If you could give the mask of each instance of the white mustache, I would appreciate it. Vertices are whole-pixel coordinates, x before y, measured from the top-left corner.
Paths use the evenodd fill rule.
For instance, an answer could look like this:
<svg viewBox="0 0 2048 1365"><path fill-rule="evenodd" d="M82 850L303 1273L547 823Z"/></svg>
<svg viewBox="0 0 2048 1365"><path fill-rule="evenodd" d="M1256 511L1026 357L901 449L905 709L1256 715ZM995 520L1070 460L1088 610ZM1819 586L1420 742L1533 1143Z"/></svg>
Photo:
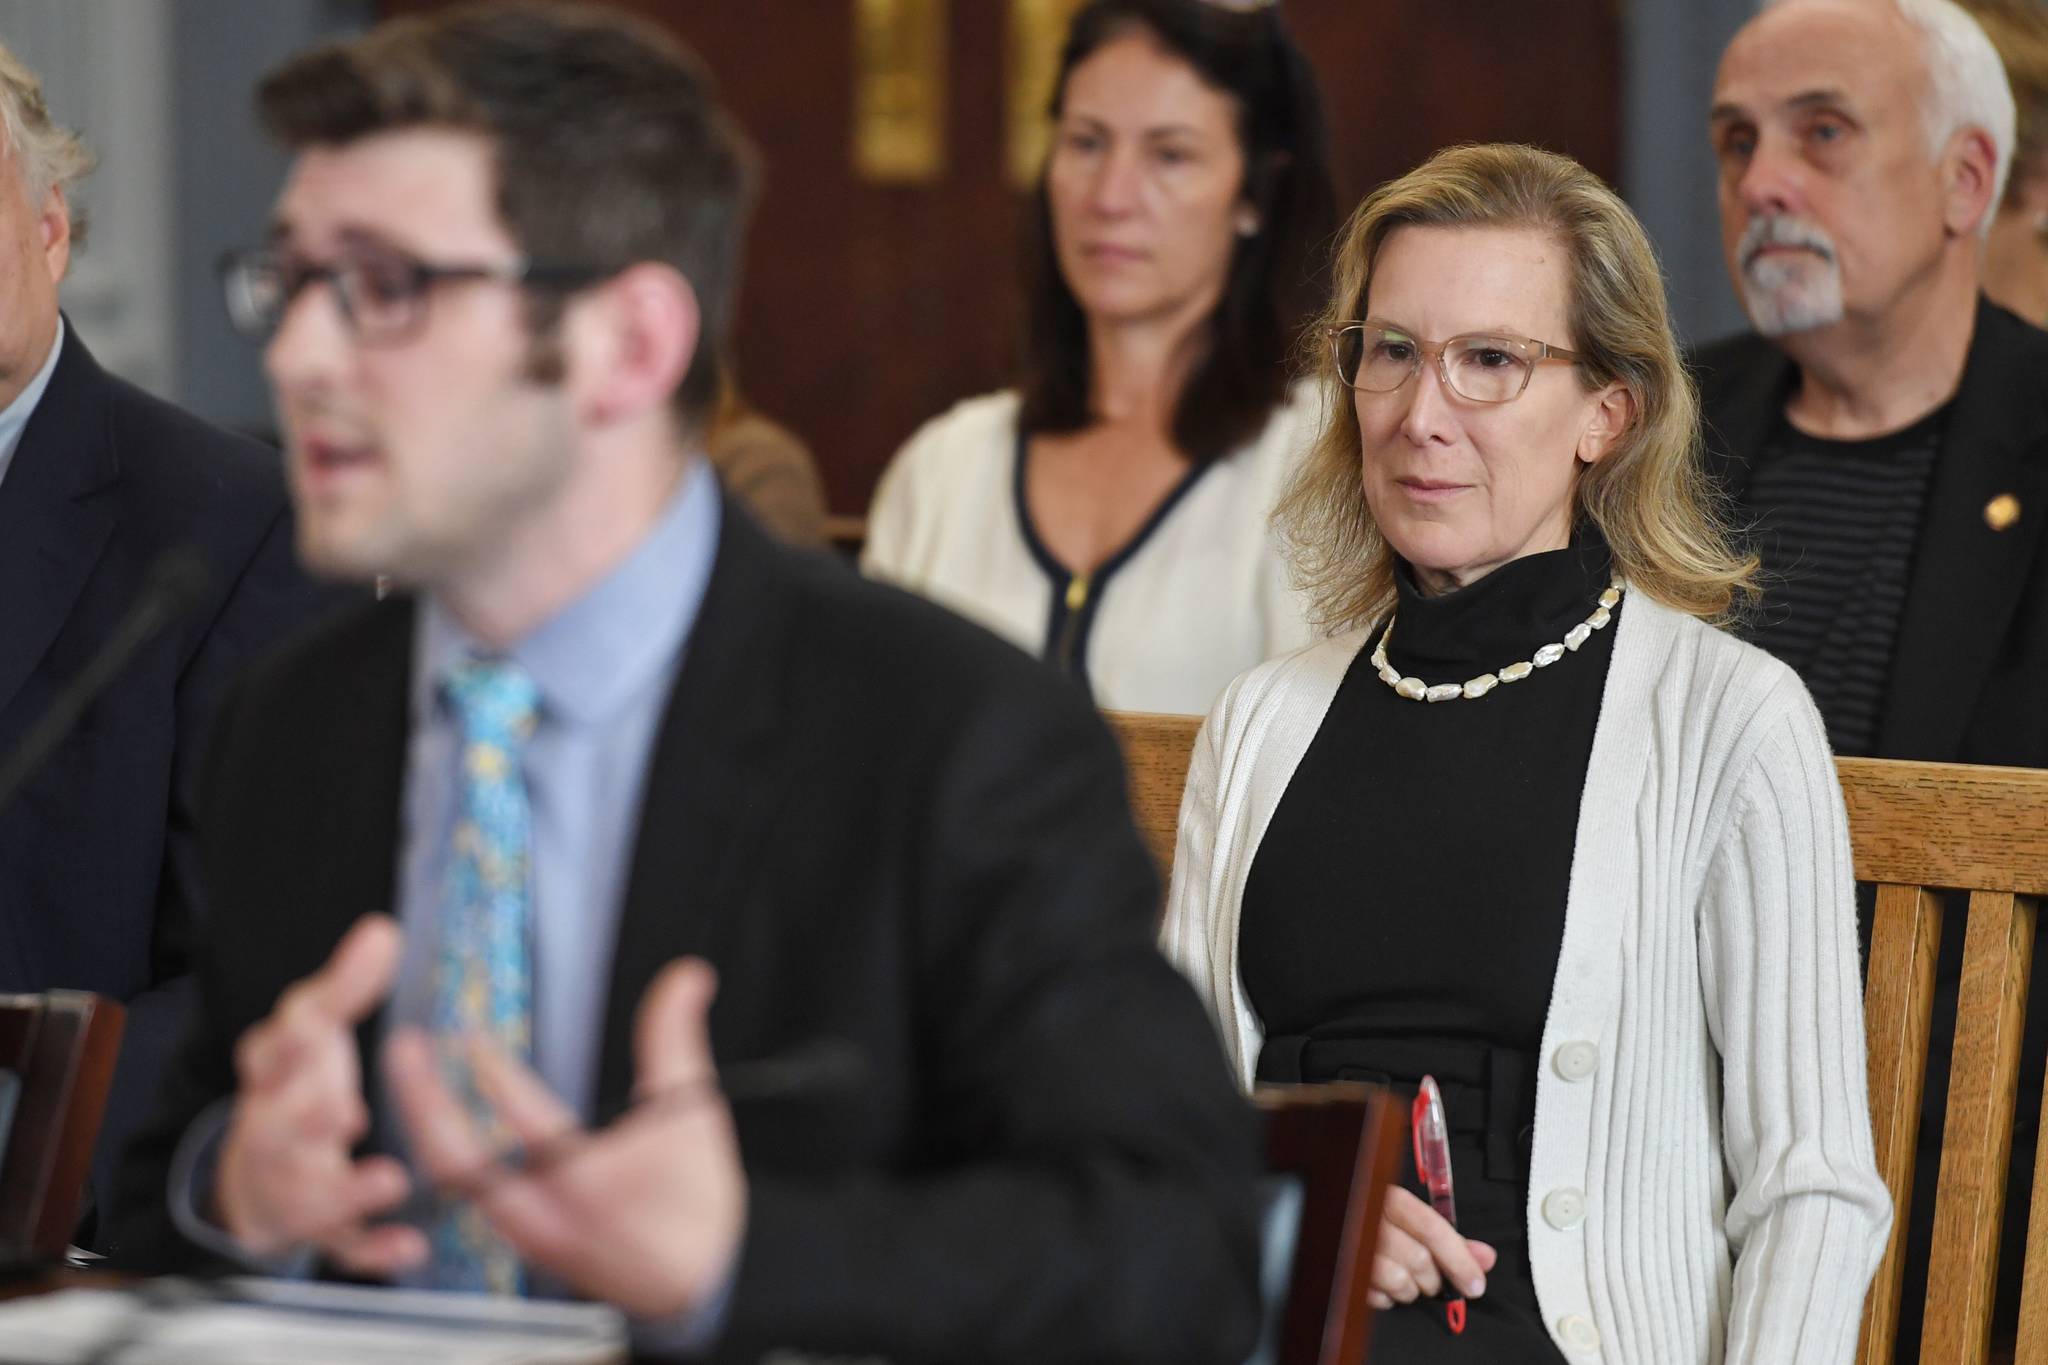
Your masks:
<svg viewBox="0 0 2048 1365"><path fill-rule="evenodd" d="M1775 246L1806 248L1814 251L1831 264L1836 259L1836 248L1827 232L1818 225L1794 216L1773 214L1752 216L1739 242L1737 254L1745 272L1764 248Z"/></svg>

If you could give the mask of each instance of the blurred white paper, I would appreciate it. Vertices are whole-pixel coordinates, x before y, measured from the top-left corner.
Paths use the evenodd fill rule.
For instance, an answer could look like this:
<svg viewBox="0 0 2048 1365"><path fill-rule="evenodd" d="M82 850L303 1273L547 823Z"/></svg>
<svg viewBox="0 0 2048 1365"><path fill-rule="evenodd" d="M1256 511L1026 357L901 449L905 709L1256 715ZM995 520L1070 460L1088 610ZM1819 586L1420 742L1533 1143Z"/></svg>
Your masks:
<svg viewBox="0 0 2048 1365"><path fill-rule="evenodd" d="M627 1359L625 1322L617 1312L604 1306L257 1279L232 1279L205 1286L174 1280L146 1282L133 1289L74 1289L0 1304L0 1337L7 1360L69 1365L355 1365L430 1361L434 1365L596 1365Z"/></svg>

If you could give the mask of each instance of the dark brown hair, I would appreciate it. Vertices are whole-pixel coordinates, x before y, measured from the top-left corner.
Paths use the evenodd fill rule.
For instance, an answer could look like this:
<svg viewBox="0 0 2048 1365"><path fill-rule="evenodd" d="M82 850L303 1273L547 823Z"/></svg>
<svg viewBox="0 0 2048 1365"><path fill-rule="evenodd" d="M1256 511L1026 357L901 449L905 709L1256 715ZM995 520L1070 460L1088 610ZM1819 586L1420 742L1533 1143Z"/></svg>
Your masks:
<svg viewBox="0 0 2048 1365"><path fill-rule="evenodd" d="M1051 112L1058 118L1073 68L1107 43L1137 28L1192 68L1207 85L1233 98L1246 173L1241 195L1258 213L1259 232L1236 241L1222 298L1212 316L1207 346L1177 399L1171 436L1179 450L1198 463L1213 460L1255 437L1287 393L1291 357L1299 326L1322 301L1322 261L1335 219L1326 124L1312 69L1282 24L1275 5L1243 11L1198 0L1094 0L1075 16L1063 49ZM1049 197L1042 177L1029 216L1026 267L1028 313L1020 424L1025 433L1080 431L1095 420L1090 391L1091 368L1086 320L1060 270L1054 245Z"/></svg>
<svg viewBox="0 0 2048 1365"><path fill-rule="evenodd" d="M494 147L499 214L524 253L536 263L616 271L646 260L671 265L690 280L702 317L698 347L674 402L686 421L703 423L715 412L722 389L720 365L741 263L743 233L756 179L756 156L742 131L716 102L710 75L690 51L654 25L598 6L499 0L383 23L365 35L317 47L276 68L259 85L256 104L265 127L289 149L344 144L382 132L425 126L481 133ZM538 345L551 352L561 297L536 290L531 315Z"/></svg>

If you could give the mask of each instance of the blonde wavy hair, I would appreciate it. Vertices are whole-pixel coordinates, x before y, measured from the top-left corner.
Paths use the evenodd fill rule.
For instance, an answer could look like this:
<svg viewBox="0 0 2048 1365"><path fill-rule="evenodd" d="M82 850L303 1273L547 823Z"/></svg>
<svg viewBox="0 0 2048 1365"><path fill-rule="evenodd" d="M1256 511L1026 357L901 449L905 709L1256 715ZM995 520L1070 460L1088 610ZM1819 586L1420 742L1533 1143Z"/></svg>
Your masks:
<svg viewBox="0 0 2048 1365"><path fill-rule="evenodd" d="M1364 317L1374 264L1389 235L1403 226L1530 228L1554 234L1569 256L1567 346L1585 357L1575 366L1588 393L1619 380L1635 399L1633 422L1601 460L1580 469L1574 485L1574 524L1587 520L1602 532L1629 587L1675 609L1716 624L1728 623L1755 599L1758 560L1732 548L1723 503L1702 464L1697 395L1672 333L1661 274L1649 240L1631 211L1602 181L1569 158L1526 145L1494 144L1451 147L1365 198L1342 233L1333 263L1334 295L1305 338L1306 363L1326 399L1324 426L1276 509L1275 520L1317 625L1332 632L1373 624L1394 605L1394 552L1375 524L1364 495L1361 436L1352 394L1339 377L1326 334L1338 325Z"/></svg>

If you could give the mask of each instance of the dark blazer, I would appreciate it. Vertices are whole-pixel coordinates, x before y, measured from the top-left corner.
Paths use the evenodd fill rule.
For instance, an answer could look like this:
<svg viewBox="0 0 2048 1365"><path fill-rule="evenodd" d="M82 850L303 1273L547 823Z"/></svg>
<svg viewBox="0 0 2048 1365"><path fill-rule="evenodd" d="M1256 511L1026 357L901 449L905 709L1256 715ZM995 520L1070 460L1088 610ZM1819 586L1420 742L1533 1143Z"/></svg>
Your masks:
<svg viewBox="0 0 2048 1365"><path fill-rule="evenodd" d="M186 544L201 551L212 578L198 604L136 656L63 744L0 814L0 991L92 990L125 1002L130 1015L93 1181L103 1208L118 1144L145 1112L182 1021L195 873L190 796L209 716L234 673L323 600L295 568L279 456L259 443L221 431L101 370L75 330L68 329L58 361L0 486L0 753L8 754L97 651L133 603L153 563L167 548Z"/></svg>
<svg viewBox="0 0 2048 1365"><path fill-rule="evenodd" d="M749 1221L720 1358L752 1359L770 1345L917 1361L1239 1361L1255 1331L1254 1130L1196 997L1153 948L1156 878L1130 820L1115 743L1081 696L1020 653L921 600L860 580L838 564L775 545L729 502L711 580L658 735L611 968L598 1083L600 1113L626 1102L632 1082L631 1016L659 967L685 953L707 957L722 975L710 1029L721 1062L766 1057L822 1035L853 1040L870 1059L866 1084L843 1096L740 1105L735 1116L751 1184ZM211 914L200 958L201 1017L149 1132L132 1153L124 1193L146 1214L123 1238L146 1269L192 1264L159 1210L174 1144L205 1105L231 1092L233 1040L270 1010L284 985L317 968L357 915L393 906L414 611L400 600L354 615L272 663L225 709L202 803Z"/></svg>
<svg viewBox="0 0 2048 1365"><path fill-rule="evenodd" d="M2048 560L2048 334L1980 299L1974 336L1930 483L1874 754L1879 757L2048 767ZM1748 485L1750 465L1792 393L1798 371L1781 350L1749 334L1710 346L1696 355L1710 469L1739 502ZM1986 520L1985 507L2003 493L2018 499L2021 516L2005 530L1994 529Z"/></svg>

